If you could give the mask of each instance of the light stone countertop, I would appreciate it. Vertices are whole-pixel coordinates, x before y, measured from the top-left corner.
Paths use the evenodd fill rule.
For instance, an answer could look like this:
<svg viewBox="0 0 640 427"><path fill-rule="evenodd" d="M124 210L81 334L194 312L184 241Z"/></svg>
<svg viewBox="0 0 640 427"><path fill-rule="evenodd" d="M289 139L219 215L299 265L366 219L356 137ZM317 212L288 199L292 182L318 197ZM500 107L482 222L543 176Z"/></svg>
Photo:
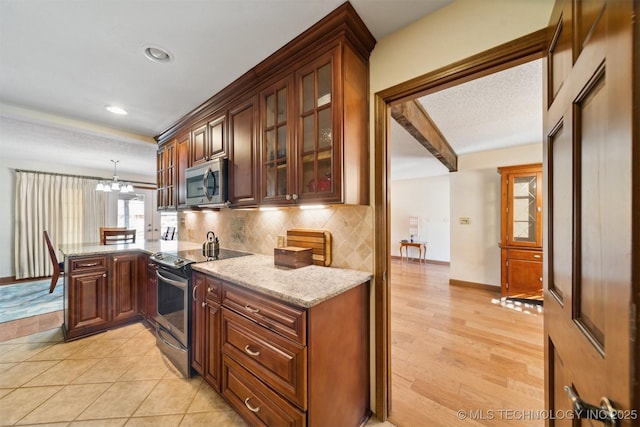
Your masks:
<svg viewBox="0 0 640 427"><path fill-rule="evenodd" d="M192 264L192 269L205 273L264 294L270 295L282 300L301 307L309 308L368 281L372 278L370 273L360 271L312 265L295 269L291 269L274 265L274 258L271 256L254 254L249 256Z"/></svg>
<svg viewBox="0 0 640 427"><path fill-rule="evenodd" d="M190 264L192 269L233 283L305 308L309 308L370 280L373 276L367 272L337 268L317 266L309 266L293 269L274 265L274 257L265 255L254 254L235 258ZM112 253L143 252L150 254L158 252L172 252L202 248L201 244L192 242L155 240L139 242L134 244L102 245L98 243L63 244L58 247L65 257L103 255Z"/></svg>
<svg viewBox="0 0 640 427"><path fill-rule="evenodd" d="M140 251L150 254L158 252L173 252L185 250L191 250L201 248L201 244L185 241L176 241L154 240L152 241L145 241L128 244L102 245L98 242L94 243L63 244L59 245L59 249L63 253L65 257L82 256L99 255L113 253L118 253Z"/></svg>

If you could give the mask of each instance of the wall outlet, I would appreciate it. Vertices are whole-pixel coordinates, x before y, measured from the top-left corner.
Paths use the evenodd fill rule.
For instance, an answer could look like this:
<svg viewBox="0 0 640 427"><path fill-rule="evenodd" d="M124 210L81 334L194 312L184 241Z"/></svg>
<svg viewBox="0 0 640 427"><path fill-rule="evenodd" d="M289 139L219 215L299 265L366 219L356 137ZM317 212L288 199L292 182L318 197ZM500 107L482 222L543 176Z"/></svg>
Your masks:
<svg viewBox="0 0 640 427"><path fill-rule="evenodd" d="M470 223L471 222L469 217L460 217L459 220L459 224L464 225L469 225Z"/></svg>
<svg viewBox="0 0 640 427"><path fill-rule="evenodd" d="M278 235L277 238L277 242L276 246L277 248L281 248L285 246L285 237L282 235Z"/></svg>

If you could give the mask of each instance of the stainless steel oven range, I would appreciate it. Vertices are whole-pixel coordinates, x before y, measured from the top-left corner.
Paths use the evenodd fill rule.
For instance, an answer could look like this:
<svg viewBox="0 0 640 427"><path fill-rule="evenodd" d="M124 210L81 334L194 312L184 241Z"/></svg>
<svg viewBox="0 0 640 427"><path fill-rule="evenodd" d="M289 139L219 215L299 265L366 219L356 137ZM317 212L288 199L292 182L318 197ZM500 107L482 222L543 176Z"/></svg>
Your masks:
<svg viewBox="0 0 640 427"><path fill-rule="evenodd" d="M210 258L203 256L201 249L171 253L161 252L153 254L150 258L156 267L157 285L157 322L156 339L157 345L160 349L181 373L187 378L191 375L190 361L191 357L190 350L191 346L190 339L191 301L193 290L191 284L191 265L196 262L203 262L218 259L232 258L251 254L243 252L224 249L220 250L218 257Z"/></svg>

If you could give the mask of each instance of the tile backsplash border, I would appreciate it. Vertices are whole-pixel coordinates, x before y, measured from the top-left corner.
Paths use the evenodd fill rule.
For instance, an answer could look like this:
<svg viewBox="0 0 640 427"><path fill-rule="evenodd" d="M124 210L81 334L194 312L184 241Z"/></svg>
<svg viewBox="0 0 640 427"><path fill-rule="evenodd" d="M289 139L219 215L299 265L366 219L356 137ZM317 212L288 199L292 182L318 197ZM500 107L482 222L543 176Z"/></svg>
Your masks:
<svg viewBox="0 0 640 427"><path fill-rule="evenodd" d="M328 230L332 236L332 267L346 268L369 272L373 272L373 210L371 206L351 205L337 205L322 209L304 210L294 207L270 211L231 209L222 209L218 211L195 211L178 213L178 231L180 239L202 244L208 231L213 231L219 239L221 247L268 255L273 255L273 249L277 244L277 236L286 236L286 230L293 228L310 228Z"/></svg>

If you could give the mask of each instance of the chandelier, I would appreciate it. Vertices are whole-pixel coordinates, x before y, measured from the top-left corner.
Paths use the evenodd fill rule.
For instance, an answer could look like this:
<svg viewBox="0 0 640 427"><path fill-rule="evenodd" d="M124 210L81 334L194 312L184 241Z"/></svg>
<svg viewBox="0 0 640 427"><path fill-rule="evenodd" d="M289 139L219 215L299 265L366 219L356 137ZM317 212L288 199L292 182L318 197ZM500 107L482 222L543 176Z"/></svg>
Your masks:
<svg viewBox="0 0 640 427"><path fill-rule="evenodd" d="M125 183L118 180L117 171L117 163L119 163L119 160L110 160L114 165L114 172L112 181L101 181L97 183L96 190L106 192L118 191L124 193L133 192L133 186L129 183Z"/></svg>

